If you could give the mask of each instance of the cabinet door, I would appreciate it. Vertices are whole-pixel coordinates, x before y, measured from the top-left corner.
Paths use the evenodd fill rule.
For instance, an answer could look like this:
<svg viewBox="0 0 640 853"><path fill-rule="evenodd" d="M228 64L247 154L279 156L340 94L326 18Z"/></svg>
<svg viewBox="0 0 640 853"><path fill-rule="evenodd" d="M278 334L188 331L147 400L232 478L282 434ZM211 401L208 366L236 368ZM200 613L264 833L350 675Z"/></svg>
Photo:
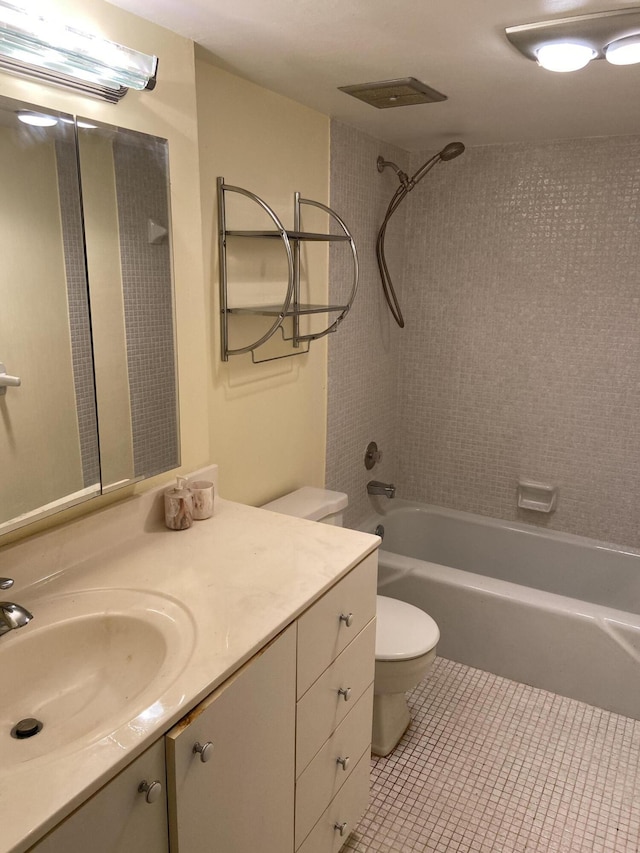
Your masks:
<svg viewBox="0 0 640 853"><path fill-rule="evenodd" d="M164 738L150 748L31 849L28 853L83 853L89 849L93 853L168 853L168 836L165 782L165 767ZM148 784L159 783L148 794L138 789L143 781Z"/></svg>
<svg viewBox="0 0 640 853"><path fill-rule="evenodd" d="M290 853L293 849L295 756L295 697L296 633L293 625L271 643L193 711L167 735L167 758L171 852L176 853Z"/></svg>

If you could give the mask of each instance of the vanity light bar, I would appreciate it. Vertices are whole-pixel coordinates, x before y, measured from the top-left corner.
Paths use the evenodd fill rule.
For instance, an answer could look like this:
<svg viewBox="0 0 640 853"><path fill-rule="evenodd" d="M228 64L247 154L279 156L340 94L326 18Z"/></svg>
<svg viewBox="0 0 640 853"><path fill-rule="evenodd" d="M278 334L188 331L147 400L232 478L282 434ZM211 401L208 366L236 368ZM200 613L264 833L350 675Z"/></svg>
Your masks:
<svg viewBox="0 0 640 853"><path fill-rule="evenodd" d="M0 69L58 85L115 103L125 95L130 87L137 90L154 89L156 82L158 59L102 38L29 13L15 4L0 0Z"/></svg>

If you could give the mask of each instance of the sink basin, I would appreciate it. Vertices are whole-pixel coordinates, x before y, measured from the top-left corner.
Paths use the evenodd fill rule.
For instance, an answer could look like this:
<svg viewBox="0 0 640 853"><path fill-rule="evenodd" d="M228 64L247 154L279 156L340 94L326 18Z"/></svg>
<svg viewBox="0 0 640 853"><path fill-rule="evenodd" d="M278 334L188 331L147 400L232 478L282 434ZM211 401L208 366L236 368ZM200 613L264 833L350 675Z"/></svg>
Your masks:
<svg viewBox="0 0 640 853"><path fill-rule="evenodd" d="M188 661L194 644L195 632L189 613L175 600L158 594L126 589L106 589L80 592L29 602L34 618L28 625L0 637L0 670L3 686L0 702L0 768L58 753L62 749L79 748L114 733L124 725L144 728L146 719L162 712L162 697ZM32 737L19 740L11 736L11 729L24 718L35 718L43 723L42 731Z"/></svg>

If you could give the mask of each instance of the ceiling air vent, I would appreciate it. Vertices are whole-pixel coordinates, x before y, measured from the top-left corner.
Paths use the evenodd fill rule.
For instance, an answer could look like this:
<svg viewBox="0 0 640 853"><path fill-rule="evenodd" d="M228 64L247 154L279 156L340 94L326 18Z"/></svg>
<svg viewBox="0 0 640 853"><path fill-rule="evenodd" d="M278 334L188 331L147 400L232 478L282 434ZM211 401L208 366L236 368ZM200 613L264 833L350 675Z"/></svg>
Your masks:
<svg viewBox="0 0 640 853"><path fill-rule="evenodd" d="M339 87L338 89L370 105L380 109L438 102L447 100L447 96L435 90L413 77Z"/></svg>

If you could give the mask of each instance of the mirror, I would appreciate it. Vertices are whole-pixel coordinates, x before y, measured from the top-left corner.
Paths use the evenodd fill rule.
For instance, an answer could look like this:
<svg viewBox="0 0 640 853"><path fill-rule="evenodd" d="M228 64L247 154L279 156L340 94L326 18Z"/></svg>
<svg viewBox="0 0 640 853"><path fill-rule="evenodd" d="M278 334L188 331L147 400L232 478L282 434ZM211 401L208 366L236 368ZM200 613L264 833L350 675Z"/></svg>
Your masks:
<svg viewBox="0 0 640 853"><path fill-rule="evenodd" d="M4 386L0 368L0 533L112 490L180 465L169 205L168 148L164 140L0 98L0 172L3 190L0 237L3 265L0 320L0 361L9 377L18 377L21 384ZM23 124L25 117L39 124Z"/></svg>

